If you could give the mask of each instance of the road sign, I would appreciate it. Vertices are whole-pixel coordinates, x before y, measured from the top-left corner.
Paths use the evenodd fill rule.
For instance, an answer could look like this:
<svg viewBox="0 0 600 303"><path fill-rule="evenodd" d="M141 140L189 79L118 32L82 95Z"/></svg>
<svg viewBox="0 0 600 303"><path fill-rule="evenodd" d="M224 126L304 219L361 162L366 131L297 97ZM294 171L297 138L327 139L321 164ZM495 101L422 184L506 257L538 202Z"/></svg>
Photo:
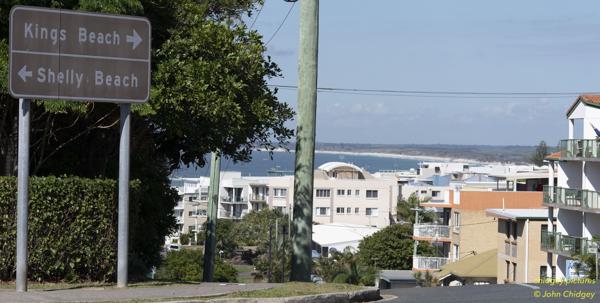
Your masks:
<svg viewBox="0 0 600 303"><path fill-rule="evenodd" d="M598 253L598 243L590 241L588 247L588 253L593 254Z"/></svg>
<svg viewBox="0 0 600 303"><path fill-rule="evenodd" d="M146 102L149 96L150 82L150 52L151 30L149 21L145 18L23 6L14 6L10 14L10 94L17 98L65 99L106 102Z"/></svg>

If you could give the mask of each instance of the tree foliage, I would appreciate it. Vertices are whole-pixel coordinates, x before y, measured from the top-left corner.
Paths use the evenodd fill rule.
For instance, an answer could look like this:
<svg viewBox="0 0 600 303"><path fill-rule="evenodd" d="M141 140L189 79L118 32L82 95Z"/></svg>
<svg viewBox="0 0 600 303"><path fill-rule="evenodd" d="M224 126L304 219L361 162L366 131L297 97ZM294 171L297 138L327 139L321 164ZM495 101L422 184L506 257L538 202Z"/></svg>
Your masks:
<svg viewBox="0 0 600 303"><path fill-rule="evenodd" d="M28 250L28 277L33 280L54 281L108 281L114 278L116 271L117 235L117 189L115 180L97 179L93 180L73 177L66 178L48 177L31 177L30 182L28 231L29 235ZM15 275L16 231L16 179L12 177L0 177L0 280L4 281L13 279ZM132 211L136 212L143 204L140 193L140 183L132 181L130 201ZM132 262L152 253L134 243ZM147 233L132 221L130 229L132 237L136 238ZM145 272L131 272L132 276L145 274Z"/></svg>
<svg viewBox="0 0 600 303"><path fill-rule="evenodd" d="M435 212L426 210L420 207L420 201L417 196L413 193L406 200L402 198L398 200L396 208L397 214L397 219L399 223L408 223L412 224L416 223L416 213L414 209L420 209L419 214L419 222L424 223L428 223L435 222L437 219Z"/></svg>
<svg viewBox="0 0 600 303"><path fill-rule="evenodd" d="M535 151L531 157L531 161L537 166L543 166L544 164L543 162L545 158L548 154L548 148L545 141L541 140L537 147Z"/></svg>
<svg viewBox="0 0 600 303"><path fill-rule="evenodd" d="M148 104L132 106L131 177L141 181L140 196L144 203L132 211L131 217L137 227L148 232L141 237L132 237L131 254L148 268L160 261L159 251L165 238L175 227L173 210L177 196L171 191L168 177L173 170L181 165L197 164L205 165L205 155L211 151L219 150L223 156L239 161L250 160L252 148L261 147L269 149L285 145L293 133L284 124L292 118L293 113L290 107L277 99L276 92L267 86L266 79L281 76L278 66L265 55L266 49L256 31L248 30L241 17L249 15L263 0L69 0L9 0L0 2L0 175L15 175L17 156L17 101L7 93L8 32L9 10L14 5L27 5L146 16L152 24L152 90ZM85 102L66 102L62 100L34 100L31 110L31 173L38 176L69 175L91 178L116 178L118 169L119 110L116 104Z"/></svg>
<svg viewBox="0 0 600 303"><path fill-rule="evenodd" d="M345 283L358 285L359 284L369 286L374 285L377 273L377 270L372 266L360 264L358 254L352 252L351 248L346 248L343 252L336 251L332 252L329 257L323 257L318 259L315 263L314 272L326 282L331 283Z"/></svg>
<svg viewBox="0 0 600 303"><path fill-rule="evenodd" d="M263 252L268 245L269 237L269 226L273 226L273 238L275 238L275 231L276 220L278 223L277 225L281 232L281 227L289 224L289 218L287 215L283 215L279 210L269 209L265 209L250 212L243 217L233 228L233 233L232 235L240 246L258 246Z"/></svg>
<svg viewBox="0 0 600 303"><path fill-rule="evenodd" d="M361 263L365 265L373 266L379 269L412 269L412 258L414 241L412 239L412 227L409 225L396 224L387 227L363 239L358 246L359 251L358 255ZM418 246L418 255L428 255L434 253L432 248L427 242L420 242Z"/></svg>
<svg viewBox="0 0 600 303"><path fill-rule="evenodd" d="M184 249L179 251L172 251L168 252L166 258L157 271L156 275L156 279L160 280L177 281L202 281L203 270L202 266L203 262L203 255L200 250ZM215 263L214 282L237 282L237 271L231 264L224 262L221 258L216 258Z"/></svg>

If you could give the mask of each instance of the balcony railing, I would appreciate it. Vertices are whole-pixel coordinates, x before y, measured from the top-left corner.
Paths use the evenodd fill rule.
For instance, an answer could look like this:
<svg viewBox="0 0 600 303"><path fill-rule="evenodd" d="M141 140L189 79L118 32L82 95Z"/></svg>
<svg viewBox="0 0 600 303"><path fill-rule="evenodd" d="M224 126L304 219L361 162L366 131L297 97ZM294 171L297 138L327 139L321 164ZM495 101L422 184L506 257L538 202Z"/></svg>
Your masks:
<svg viewBox="0 0 600 303"><path fill-rule="evenodd" d="M233 198L230 196L222 196L221 199L222 202L231 203L238 203L243 204L247 203L247 200L242 197L237 197Z"/></svg>
<svg viewBox="0 0 600 303"><path fill-rule="evenodd" d="M570 159L585 158L589 159L598 158L600 159L600 141L589 139L571 139L567 140L560 140L560 158Z"/></svg>
<svg viewBox="0 0 600 303"><path fill-rule="evenodd" d="M253 194L252 196L251 194L250 200L253 201L258 202L262 201L266 201L267 197L266 195L257 194Z"/></svg>
<svg viewBox="0 0 600 303"><path fill-rule="evenodd" d="M450 238L450 226L446 225L424 224L414 224L413 229L413 236L415 237L436 239L445 238Z"/></svg>
<svg viewBox="0 0 600 303"><path fill-rule="evenodd" d="M438 270L448 263L449 263L450 259L449 258L439 257L429 257L413 256L413 269L420 270Z"/></svg>
<svg viewBox="0 0 600 303"><path fill-rule="evenodd" d="M590 247L594 246L593 242L590 239L565 235L558 232L551 232L547 231L542 233L541 242L541 249L545 251L552 252L557 254L571 257L577 255L585 255L590 253Z"/></svg>
<svg viewBox="0 0 600 303"><path fill-rule="evenodd" d="M564 207L579 208L593 210L600 210L600 193L593 191L587 190L566 188L554 186L544 186L543 191L543 202L546 204L557 207Z"/></svg>

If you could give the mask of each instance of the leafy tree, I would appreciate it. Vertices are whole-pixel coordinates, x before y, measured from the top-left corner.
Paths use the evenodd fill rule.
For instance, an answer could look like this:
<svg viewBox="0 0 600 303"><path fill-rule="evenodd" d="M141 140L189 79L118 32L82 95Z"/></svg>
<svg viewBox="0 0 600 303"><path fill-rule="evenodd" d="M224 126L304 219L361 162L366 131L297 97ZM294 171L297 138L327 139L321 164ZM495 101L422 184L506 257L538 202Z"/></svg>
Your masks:
<svg viewBox="0 0 600 303"><path fill-rule="evenodd" d="M239 245L236 239L234 231L234 227L237 222L229 219L217 219L216 230L216 248L217 252L223 251L224 255L228 257L232 255ZM202 230L207 231L207 225L205 221ZM204 240L204 233L203 233L202 240Z"/></svg>
<svg viewBox="0 0 600 303"><path fill-rule="evenodd" d="M377 271L373 266L360 265L358 254L353 253L349 247L340 252L336 251L331 253L330 257L323 257L317 260L314 268L315 274L319 276L326 282L369 285L373 285L376 277Z"/></svg>
<svg viewBox="0 0 600 303"><path fill-rule="evenodd" d="M387 227L365 238L360 242L358 256L361 264L366 265L373 266L380 269L412 269L412 257L414 241L412 239L412 227L407 225L397 224ZM431 255L433 251L432 247L427 242L420 242L418 246L418 255Z"/></svg>
<svg viewBox="0 0 600 303"><path fill-rule="evenodd" d="M179 281L201 281L203 273L202 265L203 263L203 255L200 250L185 249L178 251L170 251L167 255L164 261L158 269L155 277L160 280ZM237 282L237 270L230 264L225 262L219 258L216 259L215 268L214 281L219 282Z"/></svg>
<svg viewBox="0 0 600 303"><path fill-rule="evenodd" d="M415 213L414 209L418 208L422 210L419 213L419 222L424 223L431 222L435 222L437 219L435 212L426 210L420 207L420 202L417 196L413 193L407 199L399 198L396 208L397 214L397 220L401 223L409 223L413 224L416 222Z"/></svg>
<svg viewBox="0 0 600 303"><path fill-rule="evenodd" d="M266 49L258 33L248 29L242 20L242 16L249 15L262 0L179 0L75 0L65 1L43 0L0 0L0 175L16 175L17 125L17 101L7 93L8 21L10 7L17 4L147 16L152 24L152 92L148 104L132 106L131 178L140 180L143 204L138 209L132 209L131 248L132 260L140 261L148 268L160 261L159 252L165 236L171 233L175 226L173 211L177 196L170 188L168 177L172 170L182 165L204 165L206 153L217 150L236 161L250 161L252 148L259 147L270 149L286 145L293 132L284 125L294 114L288 104L278 101L275 90L268 89L267 79L281 76L280 69L265 54ZM119 110L115 104L86 102L67 102L59 100L34 100L31 111L31 173L38 176L57 175L73 175L91 178L117 178L119 130ZM233 247L223 242L221 247Z"/></svg>
<svg viewBox="0 0 600 303"><path fill-rule="evenodd" d="M183 233L182 235L181 233L179 240L181 245L186 245L190 244L190 235L185 233Z"/></svg>
<svg viewBox="0 0 600 303"><path fill-rule="evenodd" d="M532 155L530 160L537 166L543 166L544 164L543 162L548 153L548 148L545 141L541 140L537 147L535 151Z"/></svg>
<svg viewBox="0 0 600 303"><path fill-rule="evenodd" d="M277 220L280 233L282 231L281 227L288 224L289 220L287 215L283 215L280 210L268 209L263 209L258 211L252 211L245 215L238 223L233 226L233 236L239 245L246 246L258 246L263 252L268 245L269 237L269 226L273 226L273 238L275 238L275 232L276 234L275 225Z"/></svg>

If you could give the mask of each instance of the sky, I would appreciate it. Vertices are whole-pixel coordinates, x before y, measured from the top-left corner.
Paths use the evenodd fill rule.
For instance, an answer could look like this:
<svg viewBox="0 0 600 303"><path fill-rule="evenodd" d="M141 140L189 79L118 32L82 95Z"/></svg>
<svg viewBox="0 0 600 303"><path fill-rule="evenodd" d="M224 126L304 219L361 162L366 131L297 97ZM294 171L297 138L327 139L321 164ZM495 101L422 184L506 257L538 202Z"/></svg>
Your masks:
<svg viewBox="0 0 600 303"><path fill-rule="evenodd" d="M319 93L317 104L317 142L411 144L535 145L543 139L552 147L567 136L566 110L581 92L600 92L600 1L510 0L497 1L465 0L450 1L346 0L324 0L320 2L318 87L399 90L492 92L569 92L569 96L542 96L534 98L506 97L502 98L478 97L461 98L368 95ZM277 34L271 39L292 4L281 0L265 0L265 4L257 18L254 27L269 42L267 54L282 68L283 77L268 81L273 85L297 85L297 72L300 0L294 6L289 16ZM277 97L296 108L297 91L282 88ZM255 15L249 18L249 23L254 22Z"/></svg>

